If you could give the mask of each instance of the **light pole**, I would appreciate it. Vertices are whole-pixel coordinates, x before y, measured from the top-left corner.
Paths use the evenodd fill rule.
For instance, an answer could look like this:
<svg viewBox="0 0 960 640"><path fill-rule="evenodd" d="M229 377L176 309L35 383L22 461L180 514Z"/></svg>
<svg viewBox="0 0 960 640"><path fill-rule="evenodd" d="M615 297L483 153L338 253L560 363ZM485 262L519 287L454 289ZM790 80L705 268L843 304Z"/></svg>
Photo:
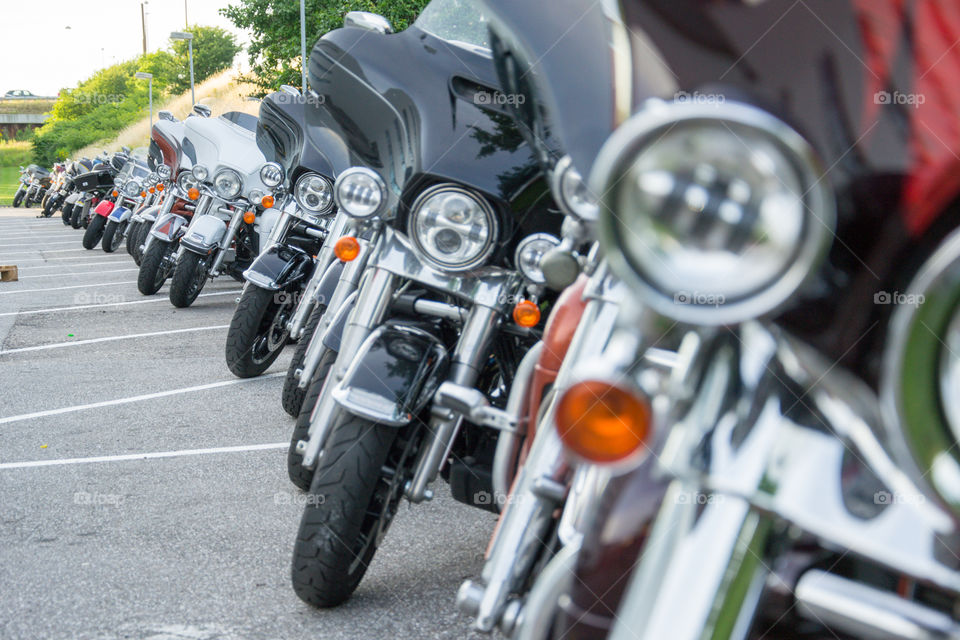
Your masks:
<svg viewBox="0 0 960 640"><path fill-rule="evenodd" d="M301 57L302 79L301 92L305 97L307 90L307 72L306 67L307 63L306 54L306 40L305 17L305 0L300 0L300 20L301 42Z"/></svg>
<svg viewBox="0 0 960 640"><path fill-rule="evenodd" d="M192 106L196 104L194 82L194 70L192 54L192 46L193 34L188 32L172 32L170 36L171 40L186 40L188 43L188 52L190 71L191 96Z"/></svg>
<svg viewBox="0 0 960 640"><path fill-rule="evenodd" d="M147 43L146 20L146 15L145 6L148 2L148 0L144 0L140 3L141 9L142 33L142 46L144 56L147 52Z"/></svg>
<svg viewBox="0 0 960 640"><path fill-rule="evenodd" d="M150 127L152 132L153 117L152 100L152 82L153 74L146 72L135 72L135 78L140 79L149 79L149 99L150 121Z"/></svg>

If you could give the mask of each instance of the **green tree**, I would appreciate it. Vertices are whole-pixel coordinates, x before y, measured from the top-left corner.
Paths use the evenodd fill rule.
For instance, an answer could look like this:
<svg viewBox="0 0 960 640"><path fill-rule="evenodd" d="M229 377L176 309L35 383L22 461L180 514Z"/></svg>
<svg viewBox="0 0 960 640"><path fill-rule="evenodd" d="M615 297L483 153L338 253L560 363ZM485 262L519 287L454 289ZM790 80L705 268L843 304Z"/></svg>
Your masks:
<svg viewBox="0 0 960 640"><path fill-rule="evenodd" d="M236 42L235 36L219 27L203 26L194 26L188 30L193 36L193 55L195 82L198 83L210 76L230 67L241 48ZM188 56L189 46L187 41L172 41L172 47L179 70L173 82L174 91L181 92L189 89L190 84Z"/></svg>
<svg viewBox="0 0 960 640"><path fill-rule="evenodd" d="M238 0L219 11L238 27L253 32L248 52L252 75L246 79L256 85L265 93L276 90L281 84L301 85L299 0ZM306 26L308 49L324 34L343 25L343 17L349 11L367 11L381 14L390 21L395 31L404 30L415 18L429 0L306 0Z"/></svg>

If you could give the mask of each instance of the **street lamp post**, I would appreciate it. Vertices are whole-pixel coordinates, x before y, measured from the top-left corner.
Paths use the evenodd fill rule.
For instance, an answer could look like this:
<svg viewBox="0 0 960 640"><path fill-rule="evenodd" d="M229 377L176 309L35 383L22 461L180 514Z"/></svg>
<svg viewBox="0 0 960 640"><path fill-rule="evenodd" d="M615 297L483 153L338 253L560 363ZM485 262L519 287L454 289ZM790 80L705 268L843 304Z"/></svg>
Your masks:
<svg viewBox="0 0 960 640"><path fill-rule="evenodd" d="M194 70L192 54L192 46L193 34L188 32L172 32L170 36L171 40L186 40L188 43L188 52L190 71L190 75L191 95L192 105L196 105L194 82Z"/></svg>
<svg viewBox="0 0 960 640"><path fill-rule="evenodd" d="M306 40L305 17L305 0L300 0L300 20L301 42L301 60L302 78L301 91L304 96L306 96L307 88L307 72L306 67L307 63L306 52Z"/></svg>
<svg viewBox="0 0 960 640"><path fill-rule="evenodd" d="M146 72L135 72L135 78L142 79L149 79L149 99L150 121L150 127L152 132L153 119L152 96L152 82L153 74Z"/></svg>

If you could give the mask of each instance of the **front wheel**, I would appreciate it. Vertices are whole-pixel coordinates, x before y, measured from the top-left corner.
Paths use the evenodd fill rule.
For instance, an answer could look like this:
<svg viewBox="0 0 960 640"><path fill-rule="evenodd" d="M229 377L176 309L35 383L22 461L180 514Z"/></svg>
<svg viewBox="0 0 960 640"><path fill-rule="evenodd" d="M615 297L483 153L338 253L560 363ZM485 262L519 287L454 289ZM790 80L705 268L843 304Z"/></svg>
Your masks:
<svg viewBox="0 0 960 640"><path fill-rule="evenodd" d="M137 250L141 228L145 223L139 221L135 221L131 223L126 235L126 250L129 255L132 256L139 267L142 257L137 255Z"/></svg>
<svg viewBox="0 0 960 640"><path fill-rule="evenodd" d="M296 371L302 368L307 350L321 319L326 311L326 305L317 304L312 311L297 344L286 375L281 398L283 407L286 413L296 418L299 414L304 401L305 389L299 388L299 378Z"/></svg>
<svg viewBox="0 0 960 640"><path fill-rule="evenodd" d="M292 581L295 592L303 601L317 607L332 607L340 604L349 598L360 583L395 512L399 501L399 478L392 479L383 471L398 433L396 428L379 425L354 416L348 416L332 433L315 472L295 543L292 566Z"/></svg>
<svg viewBox="0 0 960 640"><path fill-rule="evenodd" d="M61 217L64 225L69 226L72 216L74 205L74 203L70 202L66 202L63 206L61 210Z"/></svg>
<svg viewBox="0 0 960 640"><path fill-rule="evenodd" d="M89 202L78 203L72 207L71 222L71 227L78 230L83 225L83 221L86 217L90 206Z"/></svg>
<svg viewBox="0 0 960 640"><path fill-rule="evenodd" d="M308 491L314 475L312 470L302 467L302 456L297 450L298 441L308 441L312 413L330 370L337 357L337 352L329 349L324 352L319 362L315 373L305 391L301 390L301 407L298 414L288 450L287 464L289 477L292 483L303 491Z"/></svg>
<svg viewBox="0 0 960 640"><path fill-rule="evenodd" d="M175 307L182 308L189 307L196 300L207 280L207 258L186 250L178 260L174 269L169 295L170 301Z"/></svg>
<svg viewBox="0 0 960 640"><path fill-rule="evenodd" d="M100 215L95 215L93 220L91 220L84 234L82 242L83 247L88 250L92 250L102 238L106 224L107 218Z"/></svg>
<svg viewBox="0 0 960 640"><path fill-rule="evenodd" d="M172 255L175 250L175 243L155 239L149 248L144 254L137 280L138 290L144 295L154 295L163 285L170 274Z"/></svg>
<svg viewBox="0 0 960 640"><path fill-rule="evenodd" d="M258 376L268 369L280 354L288 339L289 332L286 326L289 312L293 305L293 296L260 288L252 285L246 285L233 315L228 333L225 351L227 366L236 377L245 378Z"/></svg>
<svg viewBox="0 0 960 640"><path fill-rule="evenodd" d="M102 245L103 250L107 253L114 253L119 247L123 240L123 235L128 223L125 221L119 223L111 220L107 223L103 234Z"/></svg>
<svg viewBox="0 0 960 640"><path fill-rule="evenodd" d="M26 192L25 191L21 186L16 193L13 199L12 206L16 208L20 207L24 200Z"/></svg>

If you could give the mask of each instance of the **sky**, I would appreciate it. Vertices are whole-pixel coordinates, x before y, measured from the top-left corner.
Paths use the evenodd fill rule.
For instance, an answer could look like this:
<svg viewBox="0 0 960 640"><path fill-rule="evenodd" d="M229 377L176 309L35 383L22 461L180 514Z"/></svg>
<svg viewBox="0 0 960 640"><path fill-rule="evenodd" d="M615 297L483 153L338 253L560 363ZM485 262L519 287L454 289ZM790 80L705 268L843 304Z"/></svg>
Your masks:
<svg viewBox="0 0 960 640"><path fill-rule="evenodd" d="M43 0L23 1L3 0L3 18L0 22L0 95L11 89L26 89L38 95L56 95L61 88L72 88L99 68L133 58L142 53L141 0L113 0L109 2L92 2L80 0ZM145 3L148 51L153 51L167 47L170 32L184 30L184 0L149 0ZM230 0L186 0L190 24L219 26L236 34L240 43L245 44L249 39L226 19L218 15L217 10L229 4ZM241 52L236 61L245 61L245 53Z"/></svg>

